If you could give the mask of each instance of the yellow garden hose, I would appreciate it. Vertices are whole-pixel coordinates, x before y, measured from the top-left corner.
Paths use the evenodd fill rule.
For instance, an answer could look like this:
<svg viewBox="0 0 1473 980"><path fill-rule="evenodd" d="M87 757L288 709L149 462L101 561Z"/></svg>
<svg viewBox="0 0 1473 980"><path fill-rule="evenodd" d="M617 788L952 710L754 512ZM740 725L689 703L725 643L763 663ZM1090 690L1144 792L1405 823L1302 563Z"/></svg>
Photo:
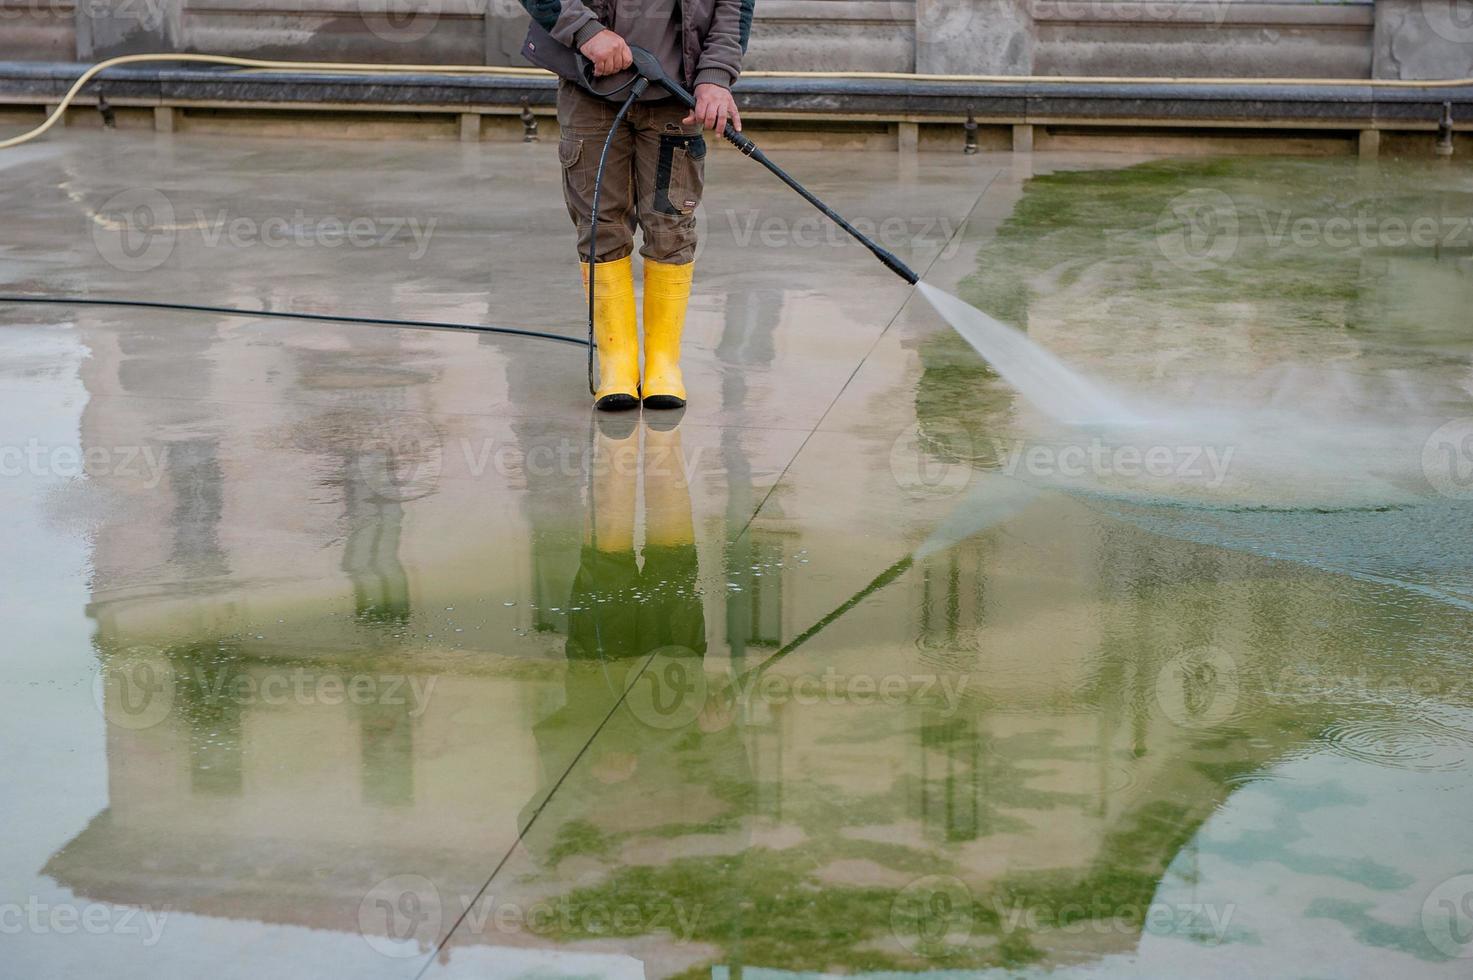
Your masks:
<svg viewBox="0 0 1473 980"><path fill-rule="evenodd" d="M511 67L439 65L416 65L300 62L253 59L222 55L160 53L119 56L102 61L85 70L67 92L55 109L41 125L30 131L0 142L0 149L7 149L36 139L54 127L84 87L100 73L110 68L128 64L170 62L186 62L218 64L242 68L301 71L319 73L349 73L480 74L514 76L547 76L543 69Z"/></svg>
<svg viewBox="0 0 1473 980"><path fill-rule="evenodd" d="M411 65L280 61L205 54L161 53L118 56L96 63L81 74L46 120L37 128L0 142L2 150L34 140L54 127L84 87L106 69L127 64L174 62L220 64L239 68L331 74L356 73L458 74L521 77L545 77L551 74L540 68L472 65ZM1473 86L1473 78L1420 81L1385 79L1318 79L1284 78L1263 79L1217 78L1051 76L918 74L887 72L806 71L744 71L743 78L836 78L877 80L1006 83L1172 84L1269 86L1284 85L1317 86L1363 85L1381 88L1428 89Z"/></svg>

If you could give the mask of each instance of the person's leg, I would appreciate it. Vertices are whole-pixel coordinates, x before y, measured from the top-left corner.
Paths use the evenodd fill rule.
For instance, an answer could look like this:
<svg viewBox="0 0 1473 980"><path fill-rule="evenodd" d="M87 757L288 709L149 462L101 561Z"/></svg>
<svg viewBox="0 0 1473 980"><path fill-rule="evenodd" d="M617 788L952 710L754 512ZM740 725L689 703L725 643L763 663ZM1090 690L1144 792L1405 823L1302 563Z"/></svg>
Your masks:
<svg viewBox="0 0 1473 980"><path fill-rule="evenodd" d="M611 142L600 193L598 237L593 270L586 263L593 235L592 212L594 185L602 148L617 110L612 104L582 92L574 85L564 82L559 86L558 113L560 129L559 156L562 167L565 202L578 233L578 252L585 290L591 273L595 284L594 326L599 358L600 376L594 404L602 410L637 408L639 388L637 328L632 269L633 232L637 213L632 194L634 149L630 126L623 126Z"/></svg>
<svg viewBox="0 0 1473 980"><path fill-rule="evenodd" d="M634 163L638 219L643 239L641 250L645 271L644 318L644 376L642 394L646 408L678 408L685 404L687 395L680 367L680 346L691 287L697 239L695 212L703 190L706 146L698 126L682 124L685 109L675 104L643 107L634 132Z"/></svg>

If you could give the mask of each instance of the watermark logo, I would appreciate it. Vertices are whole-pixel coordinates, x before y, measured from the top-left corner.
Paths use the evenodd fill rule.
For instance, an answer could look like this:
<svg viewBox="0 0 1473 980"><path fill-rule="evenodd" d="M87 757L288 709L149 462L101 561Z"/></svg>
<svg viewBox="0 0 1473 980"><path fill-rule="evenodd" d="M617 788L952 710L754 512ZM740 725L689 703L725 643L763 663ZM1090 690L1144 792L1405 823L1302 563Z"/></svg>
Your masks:
<svg viewBox="0 0 1473 980"><path fill-rule="evenodd" d="M755 246L774 249L853 248L864 246L835 223L817 214L767 213L754 209L741 210L728 208L721 214L734 242L740 249ZM864 236L895 252L938 249L937 258L944 260L952 259L961 247L965 223L946 216L926 217L891 215L877 218L863 215L853 215L848 218L851 225Z"/></svg>
<svg viewBox="0 0 1473 980"><path fill-rule="evenodd" d="M822 704L834 706L865 706L879 704L895 707L923 706L942 715L951 715L956 712L972 678L967 674L903 674L841 673L830 665L820 674L805 672L790 675L776 672L754 673L734 679L721 694L734 705L748 706L755 703L777 706L791 704L806 707Z"/></svg>
<svg viewBox="0 0 1473 980"><path fill-rule="evenodd" d="M1450 421L1436 429L1424 443L1421 456L1423 473L1436 492L1446 497L1463 500L1473 499L1473 418L1463 418Z"/></svg>
<svg viewBox="0 0 1473 980"><path fill-rule="evenodd" d="M385 500L405 502L428 496L438 489L444 462L443 441L438 427L426 416L406 414L379 419L370 425L361 443L355 463L361 478L376 496Z"/></svg>
<svg viewBox="0 0 1473 980"><path fill-rule="evenodd" d="M50 903L30 895L24 902L0 902L0 936L30 935L73 935L77 934L137 937L143 947L153 947L160 941L170 912L168 908L117 906L93 902L81 904L68 902Z"/></svg>
<svg viewBox="0 0 1473 980"><path fill-rule="evenodd" d="M0 445L0 478L18 476L103 479L124 483L135 483L147 490L156 489L164 479L169 446L80 446L72 444L48 445L33 437L23 445Z"/></svg>
<svg viewBox="0 0 1473 980"><path fill-rule="evenodd" d="M1135 23L1172 23L1209 24L1215 28L1221 26L1226 18L1228 7L1235 0L1183 0L1177 3L1139 2L1132 0L1041 0L1034 7L1034 17L1051 20L1122 22Z"/></svg>
<svg viewBox="0 0 1473 980"><path fill-rule="evenodd" d="M139 730L153 727L168 717L182 698L199 705L270 706L387 706L403 708L408 718L417 719L427 711L439 676L384 673L345 673L335 670L319 670L305 666L240 670L203 664L175 665L159 650L141 646L108 658L95 675L93 689L95 703L106 720L124 729Z"/></svg>
<svg viewBox="0 0 1473 980"><path fill-rule="evenodd" d="M1473 874L1461 874L1448 879L1432 890L1425 899L1421 912L1422 930L1435 948L1450 958L1473 958Z"/></svg>
<svg viewBox="0 0 1473 980"><path fill-rule="evenodd" d="M955 496L969 485L972 474L971 458L973 443L970 433L959 421L947 419L914 424L906 428L892 443L890 454L891 473L897 485L914 498L945 498Z"/></svg>
<svg viewBox="0 0 1473 980"><path fill-rule="evenodd" d="M1473 0L1421 0L1421 11L1428 25L1439 38L1458 44L1473 44Z"/></svg>
<svg viewBox="0 0 1473 980"><path fill-rule="evenodd" d="M120 271L137 273L151 271L163 265L173 252L177 236L175 211L169 198L155 188L136 187L118 193L107 199L94 215L92 223L92 239L99 254L107 263Z"/></svg>
<svg viewBox="0 0 1473 980"><path fill-rule="evenodd" d="M40 20L54 19L74 23L79 14L90 19L103 16L118 22L132 21L150 32L161 26L170 7L170 0L75 0L19 0L10 0L0 7L0 23L17 19Z"/></svg>
<svg viewBox="0 0 1473 980"><path fill-rule="evenodd" d="M1135 935L1142 931L1152 935L1185 937L1204 945L1215 946L1224 942L1237 907L1233 902L1222 905L1196 902L1180 903L1153 901L1146 905L1114 903L1102 895L1054 904L1023 903L1019 901L1005 902L1001 896L993 896L992 904L1002 931L1007 935L1021 929L1034 933L1042 929L1066 935Z"/></svg>
<svg viewBox="0 0 1473 980"><path fill-rule="evenodd" d="M423 39L433 32L444 10L444 0L358 0L358 8L361 19L368 30L378 38L393 43L413 43Z"/></svg>
<svg viewBox="0 0 1473 980"><path fill-rule="evenodd" d="M227 703L239 706L262 705L276 707L295 705L301 706L378 705L404 708L407 718L419 718L427 709L440 676L381 673L345 674L335 670L323 671L305 667L234 672L226 669L209 670L205 665L196 665L176 675L189 684L194 698L206 706Z"/></svg>
<svg viewBox="0 0 1473 980"><path fill-rule="evenodd" d="M1171 659L1158 671L1155 687L1157 701L1166 717L1180 727L1194 729L1217 725L1231 717L1240 699L1242 682L1237 660L1225 651L1212 647L1186 650Z"/></svg>
<svg viewBox="0 0 1473 980"><path fill-rule="evenodd" d="M299 207L289 215L278 215L261 218L239 215L220 209L211 214L196 208L189 228L197 229L204 247L215 248L223 244L235 249L262 247L269 249L300 248L385 248L408 247L408 261L417 261L426 255L439 219L433 216L426 221L414 216L384 215L360 215L345 217L331 214L311 215Z"/></svg>
<svg viewBox="0 0 1473 980"><path fill-rule="evenodd" d="M890 0L889 9L893 20L906 25L914 24L915 37L924 43L933 43L940 39L964 37L973 20L979 15L982 5L972 0Z"/></svg>
<svg viewBox="0 0 1473 980"><path fill-rule="evenodd" d="M644 670L635 677L626 693L625 702L634 716L647 726L661 730L671 730L686 727L695 721L705 706L707 698L707 682L702 659L687 647L667 646L654 651Z"/></svg>
<svg viewBox="0 0 1473 980"><path fill-rule="evenodd" d="M141 730L153 727L163 721L171 712L175 695L176 674L172 664L159 649L148 647L133 647L99 665L93 684L94 703L107 722L123 729Z"/></svg>
<svg viewBox="0 0 1473 980"><path fill-rule="evenodd" d="M1156 223L1156 243L1162 255L1179 268L1198 273L1234 260L1245 241L1272 251L1330 251L1348 253L1396 250L1460 250L1473 246L1473 215L1443 213L1412 215L1384 212L1374 204L1364 205L1352 212L1330 215L1298 214L1289 209L1240 206L1227 194L1217 189L1199 188L1173 198Z"/></svg>
<svg viewBox="0 0 1473 980"><path fill-rule="evenodd" d="M931 875L913 881L895 895L890 908L890 923L892 935L910 952L926 958L938 958L952 953L965 944L971 935L975 920L975 912L972 893L965 883L952 876Z"/></svg>
<svg viewBox="0 0 1473 980"><path fill-rule="evenodd" d="M1022 440L992 439L993 455L1001 472L1011 477L1025 477L1044 480L1077 479L1085 477L1164 480L1176 483L1195 483L1213 489L1221 487L1227 478L1235 447L1181 444L1108 444L1097 437L1086 443L1032 444Z"/></svg>
<svg viewBox="0 0 1473 980"><path fill-rule="evenodd" d="M1156 240L1162 255L1175 266L1190 271L1199 272L1229 261L1236 255L1239 239L1239 219L1237 209L1231 197L1222 191L1209 188L1198 188L1179 195L1171 200L1158 219L1156 226Z"/></svg>
<svg viewBox="0 0 1473 980"><path fill-rule="evenodd" d="M96 12L104 12L112 19L132 19L146 30L155 30L163 25L169 11L183 5L170 0L85 0L85 4L78 4Z"/></svg>
<svg viewBox="0 0 1473 980"><path fill-rule="evenodd" d="M261 217L235 214L221 208L212 213L196 207L183 221L169 197L154 187L137 187L112 195L95 213L92 223L93 242L103 260L123 272L144 272L159 268L170 258L186 233L190 236L190 247L216 248L317 249L398 249L406 251L408 262L422 259L427 253L439 219L407 215L359 215L311 214L299 207L291 213Z"/></svg>
<svg viewBox="0 0 1473 980"><path fill-rule="evenodd" d="M380 881L363 896L357 915L359 932L371 948L384 956L402 958L418 956L431 947L439 937L444 920L443 907L438 889L428 878L415 874L400 874Z"/></svg>
<svg viewBox="0 0 1473 980"><path fill-rule="evenodd" d="M700 904L649 899L616 902L592 901L565 896L523 903L489 894L461 895L445 900L430 879L414 874L401 874L381 881L364 896L358 911L359 932L376 952L392 958L416 957L433 947L446 923L456 923L456 936L535 936L558 941L583 938L668 935L677 947L691 942L704 911Z"/></svg>

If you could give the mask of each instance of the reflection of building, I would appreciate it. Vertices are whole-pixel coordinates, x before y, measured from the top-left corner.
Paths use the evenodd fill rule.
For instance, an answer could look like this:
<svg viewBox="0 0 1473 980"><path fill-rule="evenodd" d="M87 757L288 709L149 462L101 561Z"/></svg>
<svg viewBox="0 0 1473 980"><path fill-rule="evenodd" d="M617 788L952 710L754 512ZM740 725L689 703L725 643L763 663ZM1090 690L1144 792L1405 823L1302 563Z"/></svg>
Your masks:
<svg viewBox="0 0 1473 980"><path fill-rule="evenodd" d="M1044 907L1077 893L1143 908L1163 872L1237 780L1314 731L1319 709L1267 700L1260 682L1288 665L1336 659L1253 558L1167 542L1089 521L1074 504L1051 502L918 563L763 674L777 683L735 694L730 689L910 547L901 533L861 537L828 514L834 484L859 480L871 500L896 492L889 474L842 472L792 485L742 533L763 493L740 428L714 434L724 479L693 487L710 700L695 717L654 733L623 713L603 661L568 662L587 502L582 475L527 465L531 447L584 447L586 420L437 416L436 407L478 397L496 348L474 346L476 370L422 340L385 334L336 359L284 343L254 346L222 328L187 347L190 395L224 402L109 396L152 368L149 346L94 330L85 444L165 443L172 461L156 491L112 480L121 511L97 533L93 610L103 665L125 667L139 650L167 662L172 710L150 727L108 727L109 808L49 862L47 872L83 896L353 933L361 899L379 881L408 871L431 880L443 896L473 895L529 823L531 828L497 895L704 902L707 917L692 945L674 951L664 934L631 933L628 945L657 963L789 966L811 952L826 965L921 963L891 936L892 898L924 874L958 877L981 903L1002 894ZM1228 723L1193 726L1218 703L1215 679L1176 702L1163 674L1181 651L1220 648L1243 670ZM1007 944L969 946L961 965L1096 956L1132 946L1129 931L1059 943L1044 930ZM723 347L750 359L783 297L758 292L728 306ZM557 947L621 941L562 927L551 932L471 934L467 942ZM1326 594L1315 601L1348 625L1360 614ZM504 386L516 404L530 379L510 369ZM723 397L742 404L741 373L728 372ZM1236 722L1275 738L1231 738ZM846 930L826 929L822 915L846 916ZM497 462L471 472L483 449ZM569 773L595 731L595 749Z"/></svg>

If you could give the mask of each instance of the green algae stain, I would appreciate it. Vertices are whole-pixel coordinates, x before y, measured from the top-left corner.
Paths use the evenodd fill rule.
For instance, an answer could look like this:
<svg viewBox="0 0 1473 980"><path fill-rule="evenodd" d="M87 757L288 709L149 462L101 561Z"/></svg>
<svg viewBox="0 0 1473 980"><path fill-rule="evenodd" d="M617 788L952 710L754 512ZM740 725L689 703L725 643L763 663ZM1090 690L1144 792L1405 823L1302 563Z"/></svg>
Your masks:
<svg viewBox="0 0 1473 980"><path fill-rule="evenodd" d="M1409 954L1423 961L1439 962L1451 959L1432 945L1420 923L1400 926L1384 922L1372 916L1372 903L1322 897L1311 902L1305 913L1307 917L1329 919L1340 923L1352 932L1358 942L1364 945Z"/></svg>

